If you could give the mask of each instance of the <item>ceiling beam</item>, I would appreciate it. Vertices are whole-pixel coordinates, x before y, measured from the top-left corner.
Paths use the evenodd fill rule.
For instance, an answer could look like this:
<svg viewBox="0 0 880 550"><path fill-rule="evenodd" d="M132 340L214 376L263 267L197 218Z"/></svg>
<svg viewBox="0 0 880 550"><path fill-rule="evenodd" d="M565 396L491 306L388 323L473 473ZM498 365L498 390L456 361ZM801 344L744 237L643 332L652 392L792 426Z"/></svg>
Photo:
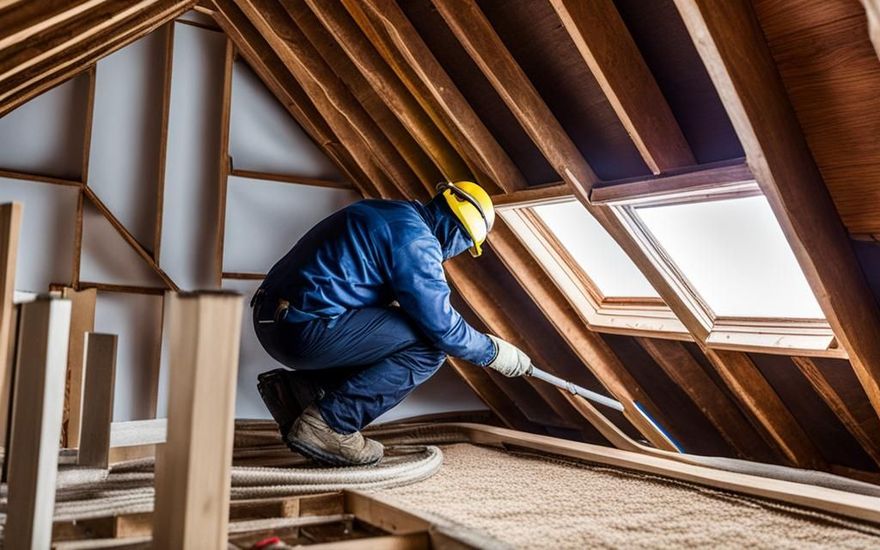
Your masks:
<svg viewBox="0 0 880 550"><path fill-rule="evenodd" d="M297 27L313 49L337 78L350 92L351 97L361 106L365 117L362 121L369 121L373 126L368 132L366 128L358 128L366 135L377 132L381 139L382 135L392 147L389 152L393 150L411 171L415 179L411 178L404 190L417 190L422 193L433 194L436 183L442 179L442 174L425 149L415 140L358 69L355 63L341 51L336 39L323 25L302 0L286 0L281 3L292 24ZM467 168L462 162L462 169L467 172ZM397 187L401 187L401 182L397 181ZM422 183L418 190L416 183Z"/></svg>
<svg viewBox="0 0 880 550"><path fill-rule="evenodd" d="M459 142L470 152L466 156L474 159L482 172L502 190L508 192L525 188L527 183L521 172L483 123L409 21L397 3L392 0L342 0L345 7L388 64L439 127L447 126L461 137L450 141Z"/></svg>
<svg viewBox="0 0 880 550"><path fill-rule="evenodd" d="M580 53L645 162L655 175L676 168L697 164L690 148L668 104L612 0L550 0L551 4Z"/></svg>
<svg viewBox="0 0 880 550"><path fill-rule="evenodd" d="M793 463L801 466L821 468L825 466L822 458L780 399L747 356L742 353L709 351L704 344L708 331L669 284L621 223L607 207L595 206L590 203L589 194L598 179L583 157L498 36L474 0L432 0L456 37L462 44L540 150L587 209L622 247L705 351L707 356L748 412L751 421L762 428L761 433Z"/></svg>
<svg viewBox="0 0 880 550"><path fill-rule="evenodd" d="M305 0L310 9L332 35L376 93L397 117L410 134L424 149L441 171L443 177L451 182L473 178L467 165L454 147L454 139L443 123L438 127L389 66L340 3L317 0Z"/></svg>
<svg viewBox="0 0 880 550"><path fill-rule="evenodd" d="M38 41L30 40L25 43L0 52L0 91L0 117L34 97L85 70L99 59L146 35L153 30L179 16L193 5L194 0L152 0L122 7L116 1L96 8L102 16L97 18L89 10L55 28L49 29Z"/></svg>
<svg viewBox="0 0 880 550"><path fill-rule="evenodd" d="M880 413L880 315L877 302L866 281L830 195L811 154L770 53L762 30L750 3L743 0L716 2L705 0L675 0L676 5L710 75L745 150L750 167L768 200L817 299L842 348L846 350L852 365L876 412Z"/></svg>
<svg viewBox="0 0 880 550"><path fill-rule="evenodd" d="M641 337L636 340L662 369L691 399L721 435L742 458L766 462L775 458L739 409L723 392L681 342Z"/></svg>
<svg viewBox="0 0 880 550"><path fill-rule="evenodd" d="M380 196L368 174L342 144L308 97L275 53L235 4L232 0L214 0L214 9L212 13L216 22L233 42L237 50L278 100L317 145L335 164L365 198Z"/></svg>
<svg viewBox="0 0 880 550"><path fill-rule="evenodd" d="M417 182L416 177L406 165L384 135L373 131L375 124L367 115L357 101L321 58L298 27L294 25L283 9L273 0L235 0L236 4L276 53L313 102L326 121L368 175L383 197L402 198L397 187L408 188Z"/></svg>

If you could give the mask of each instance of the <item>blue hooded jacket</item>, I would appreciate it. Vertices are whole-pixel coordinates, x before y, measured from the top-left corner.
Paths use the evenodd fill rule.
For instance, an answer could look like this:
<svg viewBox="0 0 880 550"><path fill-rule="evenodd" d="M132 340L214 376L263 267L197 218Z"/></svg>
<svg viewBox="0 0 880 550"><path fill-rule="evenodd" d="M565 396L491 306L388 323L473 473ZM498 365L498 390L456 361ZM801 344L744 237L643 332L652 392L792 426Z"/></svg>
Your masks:
<svg viewBox="0 0 880 550"><path fill-rule="evenodd" d="M441 263L467 250L473 244L462 226L442 199L436 198L424 205L414 201L370 200L359 201L331 215L306 233L270 271L263 284L268 294L287 299L291 305L283 321L301 322L319 318L333 318L351 309L386 306L395 300L434 345L448 354L484 366L494 358L495 348L490 339L469 325L450 304L450 292Z"/></svg>

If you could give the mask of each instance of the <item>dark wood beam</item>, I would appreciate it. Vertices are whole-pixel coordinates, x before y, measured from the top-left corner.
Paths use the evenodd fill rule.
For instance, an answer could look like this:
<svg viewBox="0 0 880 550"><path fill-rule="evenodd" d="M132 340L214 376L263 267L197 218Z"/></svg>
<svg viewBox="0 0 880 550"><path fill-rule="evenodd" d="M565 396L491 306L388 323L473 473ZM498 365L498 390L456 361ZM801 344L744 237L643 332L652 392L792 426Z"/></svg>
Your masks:
<svg viewBox="0 0 880 550"><path fill-rule="evenodd" d="M97 18L88 10L36 40L29 41L25 47L14 48L12 52L0 52L0 93L0 117L30 99L85 70L99 59L123 47L182 14L193 5L195 0L145 0L136 4L128 4L124 8L114 1L95 7L103 15Z"/></svg>
<svg viewBox="0 0 880 550"><path fill-rule="evenodd" d="M570 185L589 190L596 181L597 177L573 142L506 47L474 0L432 0L435 6L455 36L478 66L535 144L558 174Z"/></svg>
<svg viewBox="0 0 880 550"><path fill-rule="evenodd" d="M376 92L354 63L341 49L335 38L310 10L303 0L287 0L281 3L292 24L297 27L306 41L309 49L320 56L329 71L343 86L340 90L347 90L353 103L343 108L358 120L352 123L364 137L374 135L388 143L385 152L389 162L402 161L410 175L408 180L396 179L394 184L402 190L421 193L425 196L432 194L436 184L442 177L440 171L426 152L413 138Z"/></svg>
<svg viewBox="0 0 880 550"><path fill-rule="evenodd" d="M441 171L444 178L452 182L472 178L469 168L453 146L451 133L445 128L445 124L438 128L430 116L410 93L340 3L317 0L305 0L313 13L333 36L355 66L410 134L424 149Z"/></svg>
<svg viewBox="0 0 880 550"><path fill-rule="evenodd" d="M551 0L551 4L643 158L653 173L658 174L672 169L695 164L694 157L668 104L612 0Z"/></svg>
<svg viewBox="0 0 880 550"><path fill-rule="evenodd" d="M460 143L482 172L501 189L508 192L524 188L528 184L519 170L479 118L394 0L342 0L350 14L398 77L417 100L439 128L447 127L456 135L448 138L453 143Z"/></svg>
<svg viewBox="0 0 880 550"><path fill-rule="evenodd" d="M214 19L234 43L238 51L278 100L318 146L350 180L365 197L378 197L379 193L372 181L373 175L385 179L372 162L363 155L356 159L343 145L330 127L317 110L309 97L287 70L283 63L262 36L239 9L232 0L212 0L215 7Z"/></svg>
<svg viewBox="0 0 880 550"><path fill-rule="evenodd" d="M716 2L705 0L676 0L676 5L710 75L745 150L750 167L768 200L817 299L842 348L846 350L853 367L876 412L880 413L880 315L877 302L866 281L833 202L813 159L766 43L764 35L750 3L743 0Z"/></svg>
<svg viewBox="0 0 880 550"><path fill-rule="evenodd" d="M403 198L397 188L410 189L417 181L416 177L403 161L395 148L381 132L353 96L325 62L296 25L292 22L283 8L273 0L236 0L236 4L265 39L312 100L318 110L352 155L360 158L359 164L365 171L369 170L374 184L384 197Z"/></svg>
<svg viewBox="0 0 880 550"><path fill-rule="evenodd" d="M681 342L649 338L637 338L638 342L662 369L689 397L721 435L742 458L763 461L772 458L760 437L739 409L723 392Z"/></svg>

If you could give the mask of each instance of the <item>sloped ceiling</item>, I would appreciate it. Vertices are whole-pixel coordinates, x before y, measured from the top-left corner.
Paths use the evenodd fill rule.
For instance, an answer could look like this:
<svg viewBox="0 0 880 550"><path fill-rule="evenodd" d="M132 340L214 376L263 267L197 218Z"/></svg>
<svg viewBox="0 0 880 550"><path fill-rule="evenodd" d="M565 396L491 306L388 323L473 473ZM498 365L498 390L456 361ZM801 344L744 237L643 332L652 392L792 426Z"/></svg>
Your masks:
<svg viewBox="0 0 880 550"><path fill-rule="evenodd" d="M276 97L365 197L427 199L439 179L475 179L497 195L530 197L566 185L620 241L604 209L588 202L590 187L662 174L745 157L760 179L753 141L741 142L729 116L729 97L719 93L689 32L705 3L695 0L604 0L583 4L561 0L504 1L500 0L214 0L200 2ZM453 359L450 363L506 424L520 429L636 449L670 447L631 407L637 401L689 452L799 465L875 480L880 462L880 422L868 396L874 386L870 354L845 315L837 316L852 361L710 350L697 343L601 333L590 330L503 222L490 238L491 250L480 259L458 258L446 270L457 293L456 305L474 325L507 338L527 351L540 367L623 401L628 413L601 411L542 383L527 379L508 379ZM760 37L751 41L776 66L789 108L830 193L830 217L860 241L857 248L864 271L850 270L842 279L880 280L874 241L880 221L873 198L880 164L874 130L880 107L875 84L880 65L868 39L865 15L857 2L755 0L731 3L736 13L754 21ZM95 32L73 37L44 33L26 45L0 42L3 51L0 114L93 64L96 59L180 14L194 3L155 0L126 15L106 2L77 14L47 1L38 8L0 8L1 27L25 34L37 24L60 17L79 28L91 21ZM798 211L785 211L799 240ZM46 51L38 64L24 59ZM594 23L591 34L582 32L584 23ZM870 296L864 307L878 309Z"/></svg>

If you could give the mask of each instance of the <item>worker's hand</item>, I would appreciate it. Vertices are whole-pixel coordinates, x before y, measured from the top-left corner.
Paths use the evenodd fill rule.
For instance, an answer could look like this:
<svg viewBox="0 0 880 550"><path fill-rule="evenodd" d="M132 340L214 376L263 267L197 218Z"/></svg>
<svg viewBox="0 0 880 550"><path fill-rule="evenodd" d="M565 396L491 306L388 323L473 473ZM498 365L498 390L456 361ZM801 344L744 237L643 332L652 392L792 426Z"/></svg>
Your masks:
<svg viewBox="0 0 880 550"><path fill-rule="evenodd" d="M531 360L525 353L515 346L503 340L492 335L488 335L496 346L497 352L494 360L486 366L493 369L508 377L517 377L528 373L531 364Z"/></svg>

